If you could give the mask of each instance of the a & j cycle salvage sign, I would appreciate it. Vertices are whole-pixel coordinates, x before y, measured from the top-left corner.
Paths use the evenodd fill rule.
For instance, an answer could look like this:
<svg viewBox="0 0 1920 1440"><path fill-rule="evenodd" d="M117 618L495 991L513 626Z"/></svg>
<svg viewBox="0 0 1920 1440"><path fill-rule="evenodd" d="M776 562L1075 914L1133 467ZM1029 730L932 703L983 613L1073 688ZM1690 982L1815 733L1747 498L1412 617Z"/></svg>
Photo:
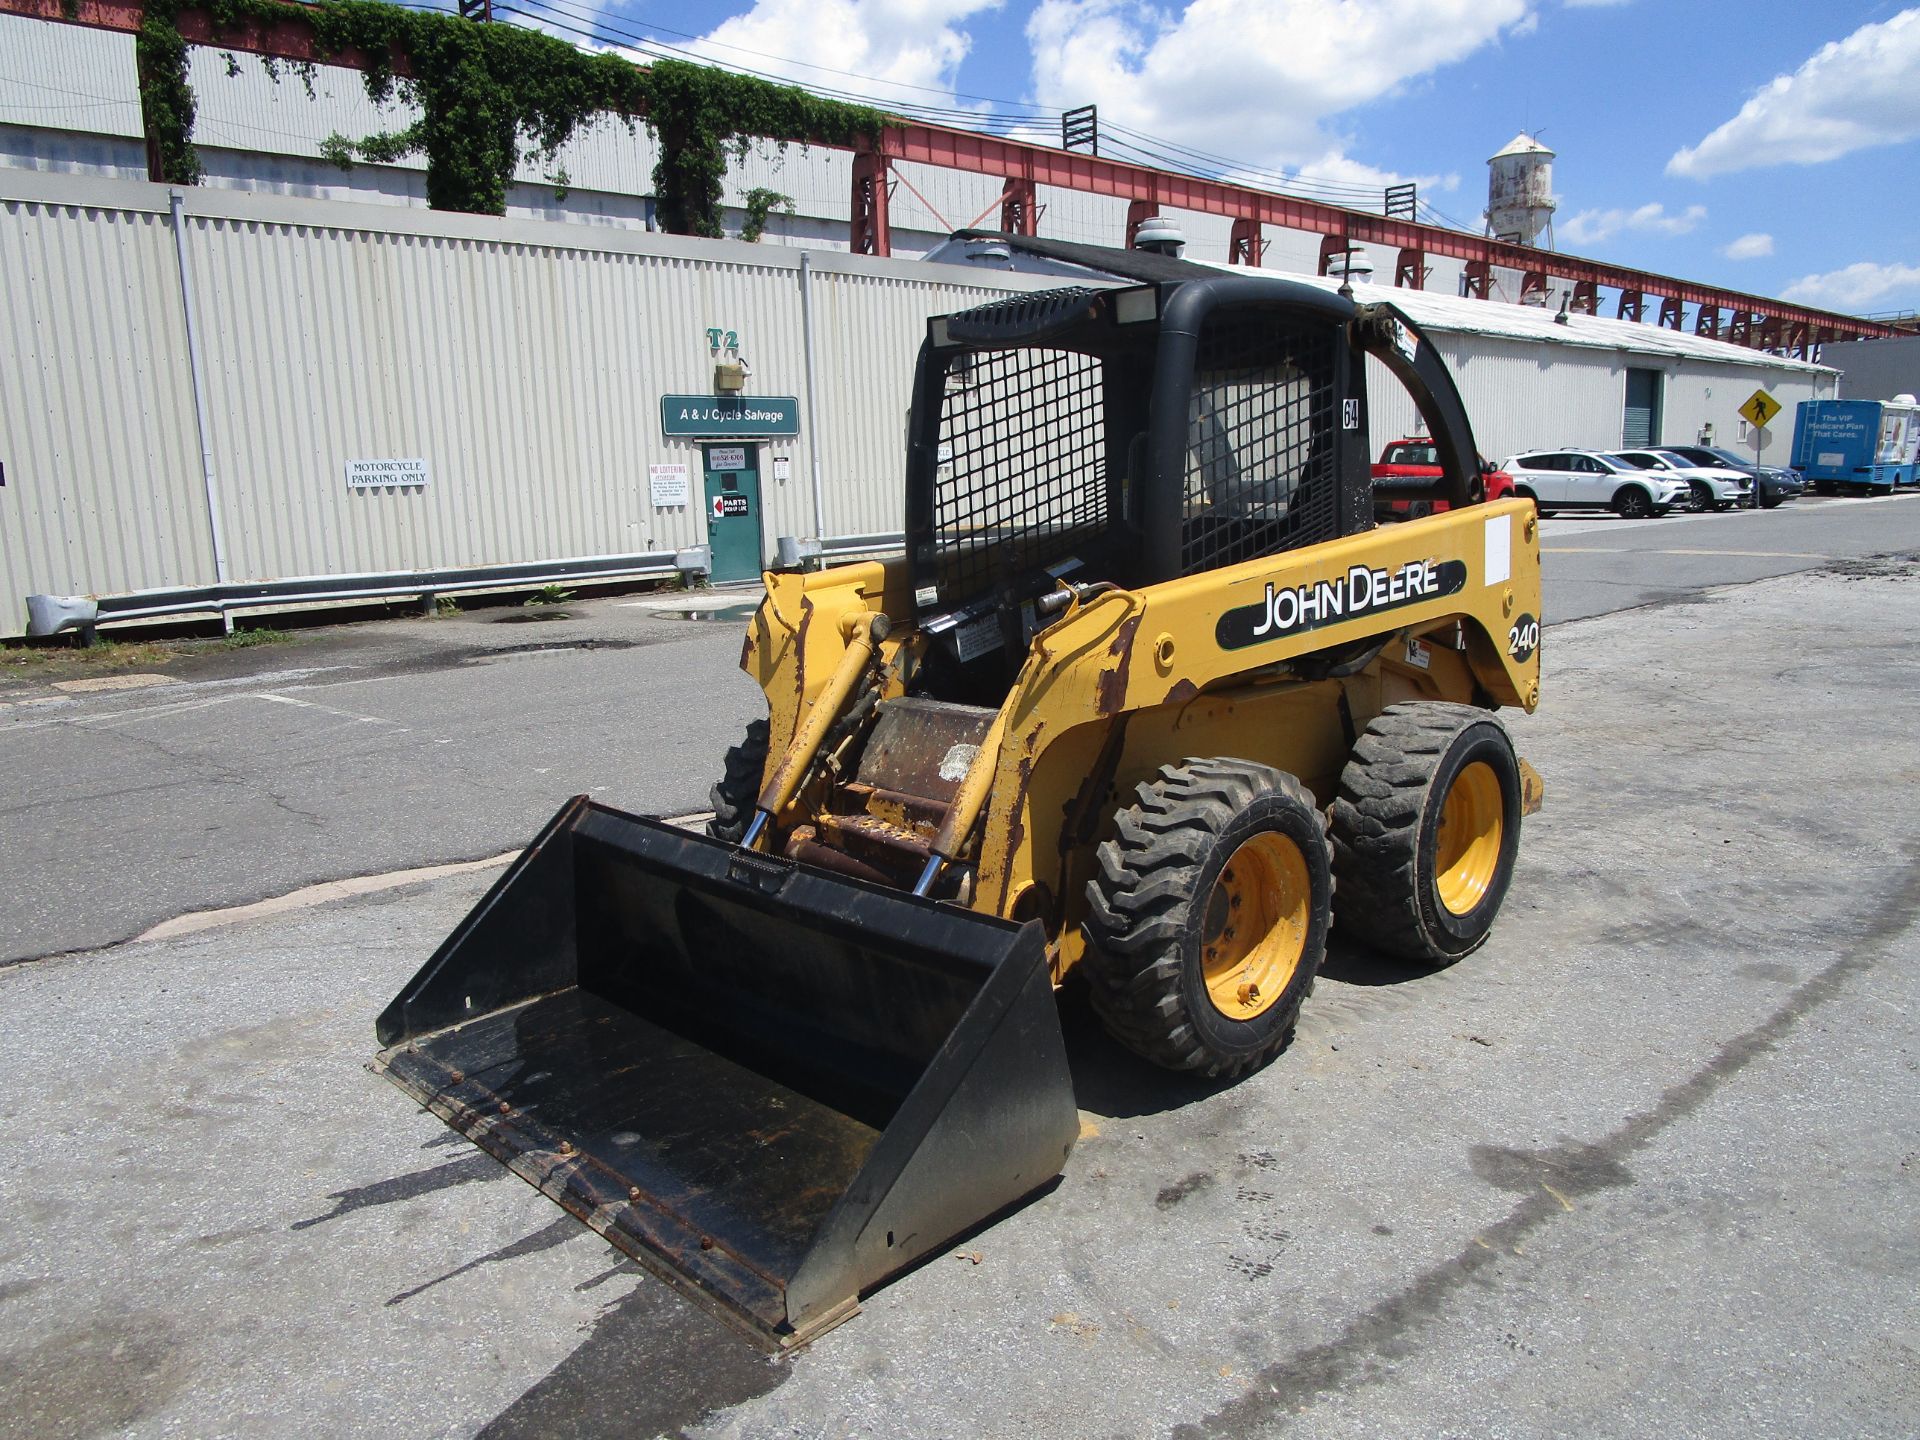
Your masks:
<svg viewBox="0 0 1920 1440"><path fill-rule="evenodd" d="M720 438L770 436L793 436L798 434L799 406L797 397L765 396L663 395L661 401L663 432L667 437Z"/></svg>

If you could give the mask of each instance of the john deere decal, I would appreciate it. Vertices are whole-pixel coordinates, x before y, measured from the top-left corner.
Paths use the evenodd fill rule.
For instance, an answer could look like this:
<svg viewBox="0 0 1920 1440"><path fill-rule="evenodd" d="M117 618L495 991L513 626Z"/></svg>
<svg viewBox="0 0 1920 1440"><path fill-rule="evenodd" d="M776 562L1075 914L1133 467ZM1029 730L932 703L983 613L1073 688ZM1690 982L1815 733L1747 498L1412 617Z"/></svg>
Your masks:
<svg viewBox="0 0 1920 1440"><path fill-rule="evenodd" d="M1355 565L1343 576L1292 586L1267 585L1260 601L1226 611L1216 625L1216 641L1224 649L1237 649L1457 593L1464 588L1468 572L1464 560L1423 560L1407 562L1395 571Z"/></svg>

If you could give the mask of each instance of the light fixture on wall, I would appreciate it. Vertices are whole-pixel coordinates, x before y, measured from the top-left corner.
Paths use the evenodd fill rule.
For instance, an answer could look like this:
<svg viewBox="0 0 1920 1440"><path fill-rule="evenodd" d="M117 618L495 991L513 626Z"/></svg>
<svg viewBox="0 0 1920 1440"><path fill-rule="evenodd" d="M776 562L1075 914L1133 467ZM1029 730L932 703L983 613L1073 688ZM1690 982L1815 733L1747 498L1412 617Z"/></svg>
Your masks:
<svg viewBox="0 0 1920 1440"><path fill-rule="evenodd" d="M746 380L752 376L751 364L743 356L735 352L727 358L718 360L715 367L714 384L716 391L737 393L744 390Z"/></svg>

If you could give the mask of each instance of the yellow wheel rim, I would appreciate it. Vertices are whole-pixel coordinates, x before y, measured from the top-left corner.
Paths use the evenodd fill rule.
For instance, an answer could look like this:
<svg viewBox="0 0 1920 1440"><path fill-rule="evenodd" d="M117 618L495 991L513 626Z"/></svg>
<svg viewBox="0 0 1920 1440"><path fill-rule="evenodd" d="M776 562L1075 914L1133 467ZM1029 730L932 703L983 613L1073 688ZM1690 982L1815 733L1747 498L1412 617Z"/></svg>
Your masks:
<svg viewBox="0 0 1920 1440"><path fill-rule="evenodd" d="M1230 1019L1250 1021L1277 1003L1296 973L1306 947L1311 914L1311 883L1305 855L1290 838L1274 832L1263 832L1240 844L1216 881L1207 902L1202 939L1203 970L1209 998L1216 1009Z"/></svg>
<svg viewBox="0 0 1920 1440"><path fill-rule="evenodd" d="M1435 885L1441 903L1455 916L1467 915L1482 903L1499 869L1505 820L1502 791L1496 772L1484 761L1472 761L1457 774L1443 801L1436 843Z"/></svg>

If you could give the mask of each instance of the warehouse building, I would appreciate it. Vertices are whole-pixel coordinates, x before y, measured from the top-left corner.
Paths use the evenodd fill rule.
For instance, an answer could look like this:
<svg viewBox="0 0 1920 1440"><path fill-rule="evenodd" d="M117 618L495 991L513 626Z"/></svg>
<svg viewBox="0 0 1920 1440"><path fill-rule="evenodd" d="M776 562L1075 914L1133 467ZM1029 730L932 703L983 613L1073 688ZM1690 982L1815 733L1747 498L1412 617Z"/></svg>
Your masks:
<svg viewBox="0 0 1920 1440"><path fill-rule="evenodd" d="M870 552L897 543L910 375L926 318L1059 278L933 263L215 189L174 190L137 181L0 169L0 351L15 382L0 389L0 634L22 634L25 596L99 596L106 619L656 575L699 563L720 580L755 575L785 536L817 541L826 555ZM1736 407L1761 387L1784 405L1835 392L1832 370L1652 326L1361 285L1358 295L1400 304L1446 354L1490 458L1528 447L1700 439L1749 446ZM1373 377L1375 441L1405 432L1413 416L1390 379ZM1766 435L1762 455L1779 459L1790 437Z"/></svg>

